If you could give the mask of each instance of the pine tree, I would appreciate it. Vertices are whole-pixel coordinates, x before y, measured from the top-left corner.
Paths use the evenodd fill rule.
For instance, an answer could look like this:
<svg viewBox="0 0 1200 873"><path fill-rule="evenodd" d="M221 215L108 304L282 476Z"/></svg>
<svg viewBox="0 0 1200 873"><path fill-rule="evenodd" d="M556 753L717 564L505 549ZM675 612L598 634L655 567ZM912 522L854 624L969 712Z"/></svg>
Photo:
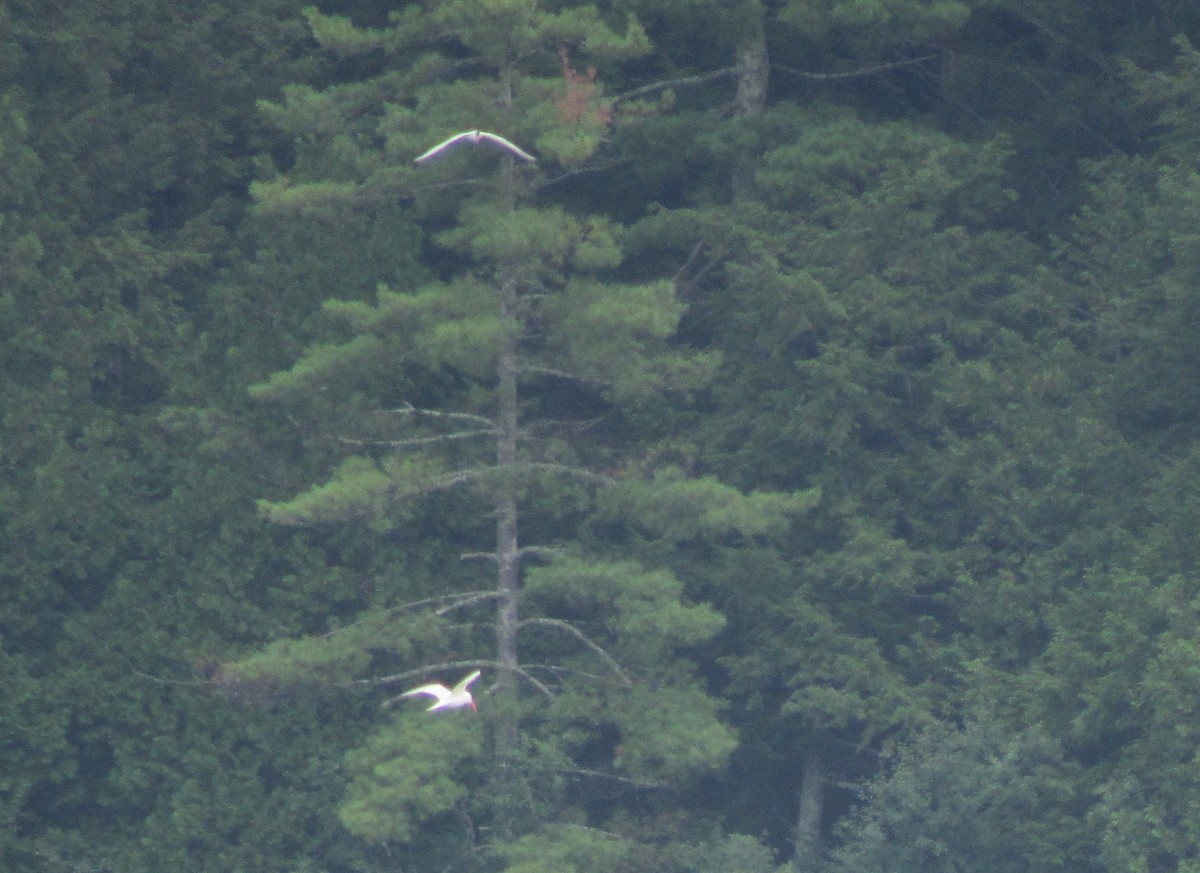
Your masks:
<svg viewBox="0 0 1200 873"><path fill-rule="evenodd" d="M706 561L711 597L730 619L730 695L745 701L743 766L759 793L767 778L780 798L771 809L798 809L790 821L772 821L772 832L788 831L799 857L818 855L828 785L856 777L872 761L861 753L886 734L918 728L948 704L949 686L929 678L954 671L963 655L951 641L969 594L972 571L989 578L994 557L979 539L1016 515L986 501L958 502L947 492L978 475L979 460L1011 451L976 434L1002 430L1013 440L1024 440L1025 417L1003 414L1004 404L1025 402L1020 382L991 378L992 365L1009 373L1043 346L1037 292L1019 279L1036 264L1034 249L1001 225L1009 202L1004 141L976 147L908 122L872 123L828 104L804 108L781 103L702 138L708 154L756 135L753 182L731 206L665 209L642 220L630 234L636 254L681 263L681 283L695 302L684 325L688 336L721 348L724 361L711 389L709 414L699 425L697 465L745 488L786 489L820 486L821 500L805 528L757 553L750 583L735 589L720 582L737 562Z"/></svg>
<svg viewBox="0 0 1200 873"><path fill-rule="evenodd" d="M1197 736L1191 711L1200 681L1195 635L1198 603L1195 593L1196 445L1195 228L1200 205L1194 113L1200 56L1185 40L1177 40L1175 61L1154 73L1127 66L1124 79L1155 134L1142 156L1115 155L1087 166L1088 198L1075 216L1050 277L1055 293L1070 304L1070 334L1079 359L1072 371L1074 406L1087 411L1090 436L1071 466L1093 483L1087 521L1047 557L1048 571L1072 581L1045 611L1052 635L1041 658L1013 684L1028 697L1033 715L1058 732L1070 752L1088 763L1097 801L1088 819L1104 869L1187 869L1200 850L1200 834L1193 817L1176 814L1200 801L1194 763Z"/></svg>
<svg viewBox="0 0 1200 873"><path fill-rule="evenodd" d="M514 839L539 823L546 839L572 841L579 833L554 821L617 821L624 802L682 784L724 762L735 740L682 652L719 632L723 619L708 606L689 603L680 579L622 540L630 520L665 499L682 515L699 512L693 530L751 531L805 511L811 498L783 496L772 502L664 467L663 456L646 448L663 435L668 404L706 383L715 360L673 342L683 308L669 280L621 281L620 228L604 217L554 203L558 184L584 168L614 122L595 67L646 51L646 37L632 19L615 32L587 5L550 13L525 0L482 8L475 2L443 3L395 14L384 28L360 28L345 19L310 13L314 33L327 51L365 57L372 75L321 91L296 87L266 111L297 138L296 165L255 189L264 215L332 218L403 198L427 238L421 269L383 278L373 294L325 302L328 333L292 366L251 389L345 454L327 482L262 504L267 518L281 524L366 523L380 535L409 536L410 551L458 546L468 566L441 560L446 579L417 573L389 583L376 608L322 637L283 642L224 668L222 683L243 693L322 674L396 686L480 667L481 719L455 722L402 711L347 760L353 780L341 813L348 828L372 841L431 846L455 809L467 824L468 843ZM533 166L504 150L462 145L415 167L411 159L458 130L494 131L539 158ZM632 504L615 528L595 519L586 538L575 533L604 492ZM670 827L666 818L632 830L644 836ZM721 511L700 512L715 494ZM489 753L479 730L491 730Z"/></svg>

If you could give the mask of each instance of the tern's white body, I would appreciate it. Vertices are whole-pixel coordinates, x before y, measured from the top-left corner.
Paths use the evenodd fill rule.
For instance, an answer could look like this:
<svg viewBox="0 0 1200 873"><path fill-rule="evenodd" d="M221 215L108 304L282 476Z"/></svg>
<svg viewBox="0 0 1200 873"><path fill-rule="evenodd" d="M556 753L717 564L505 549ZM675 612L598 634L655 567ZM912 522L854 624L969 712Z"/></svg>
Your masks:
<svg viewBox="0 0 1200 873"><path fill-rule="evenodd" d="M436 698L434 703L425 711L431 711L469 706L472 710L476 710L476 705L468 688L481 674L481 670L476 670L467 676L451 689L441 684L431 684L419 687L403 693L400 697L406 697L423 694Z"/></svg>
<svg viewBox="0 0 1200 873"><path fill-rule="evenodd" d="M424 163L465 142L475 145L484 142L503 149L507 151L519 159L528 162L535 162L536 158L501 136L485 131L476 130L459 133L453 136L414 159L414 163Z"/></svg>

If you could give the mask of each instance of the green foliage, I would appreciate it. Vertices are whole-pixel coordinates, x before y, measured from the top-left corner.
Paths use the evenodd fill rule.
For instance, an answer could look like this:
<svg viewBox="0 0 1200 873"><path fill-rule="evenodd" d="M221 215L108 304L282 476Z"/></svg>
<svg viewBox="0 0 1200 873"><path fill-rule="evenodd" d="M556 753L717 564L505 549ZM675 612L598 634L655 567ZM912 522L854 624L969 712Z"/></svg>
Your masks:
<svg viewBox="0 0 1200 873"><path fill-rule="evenodd" d="M733 538L750 539L762 536L777 536L786 532L792 522L815 506L820 496L819 488L796 493L754 492L746 494L711 477L688 477L675 467L656 470L650 481L628 477L602 497L603 511L637 525L648 533L676 542L707 538L726 539Z"/></svg>
<svg viewBox="0 0 1200 873"><path fill-rule="evenodd" d="M681 867L700 873L791 873L795 868L790 864L779 865L771 849L755 838L742 834L730 834L710 838L702 842L681 846L677 850Z"/></svg>
<svg viewBox="0 0 1200 873"><path fill-rule="evenodd" d="M322 14L315 6L309 6L301 10L313 36L324 49L343 54L359 53L373 50L386 46L389 42L386 30L375 28L366 28L355 26L351 20L345 16Z"/></svg>
<svg viewBox="0 0 1200 873"><path fill-rule="evenodd" d="M412 712L395 716L368 739L365 744L347 755L345 764L349 778L347 794L338 811L341 821L353 833L373 842L411 841L420 826L455 807L468 791L460 775L461 768L482 753L484 735L479 719L464 711L452 711L435 718Z"/></svg>
<svg viewBox="0 0 1200 873"><path fill-rule="evenodd" d="M626 868L637 847L632 841L613 834L577 825L557 825L535 834L528 834L502 847L499 854L506 863L505 873L595 873Z"/></svg>
<svg viewBox="0 0 1200 873"><path fill-rule="evenodd" d="M321 390L339 375L344 379L348 378L363 364L376 361L382 352L382 343L374 336L363 336L343 345L325 345L312 349L307 356L287 372L274 374L268 382L250 386L251 396L266 399L286 393Z"/></svg>
<svg viewBox="0 0 1200 873"><path fill-rule="evenodd" d="M408 275L377 283L372 301L356 288L323 304L329 328L290 368L256 384L251 394L304 418L303 428L330 436L344 453L323 483L259 505L269 520L302 526L359 520L363 538L413 520L418 502L448 521L442 528L412 533L442 548L455 539L481 558L479 522L451 518L449 492L463 485L470 514L491 510L497 529L484 541L500 569L493 590L454 597L457 579L441 580L422 620L382 611L313 640L278 644L223 667L221 682L232 690L300 686L299 679L332 679L447 652L447 658L480 658L486 644L473 627L495 632L496 690L488 701L492 749L482 761L483 733L461 744L435 718L399 719L346 759L351 785L339 813L348 830L371 841L431 851L451 809L478 825L486 847L497 847L540 820L622 819L626 802L606 811L586 791L567 788L567 774L590 781L663 787L692 781L723 766L737 741L680 650L712 639L724 622L709 606L691 603L679 577L636 561L565 556L509 573L526 554L550 557L559 551L517 531L548 531L550 543L571 541L571 518L556 518L555 507L568 506L577 520L590 509L590 489L607 481L587 460L615 454L586 435L584 421L700 390L710 379L718 357L676 341L684 308L669 280L621 281L621 230L612 219L547 203L533 188L555 158L586 161L611 117L595 75L573 65L633 56L646 49L646 35L632 17L620 33L588 5L550 10L519 0L488 5L448 3L392 15L390 29L359 32L345 19L308 13L319 41L341 54L377 48L394 55L396 73L367 71L329 89L294 88L262 111L296 138L296 159L285 178L258 185L260 222L334 220L356 205L371 205L398 188L407 194L428 241L417 282ZM495 152L465 149L424 166L410 165L418 143L440 125L499 130L522 144L561 143L535 167L518 167ZM781 507L756 495L737 516L708 522L744 528ZM582 133L591 145L578 151L560 145ZM535 709L523 692L532 687L547 700ZM634 444L647 438L631 431L616 442ZM446 28L457 43L444 58ZM463 51L474 63L470 70L457 64ZM737 514L731 493L722 509Z"/></svg>
<svg viewBox="0 0 1200 873"><path fill-rule="evenodd" d="M436 623L427 619L416 622L402 622L391 611L363 614L353 623L316 637L280 640L251 655L223 668L219 681L226 693L237 695L252 693L256 686L288 688L310 684L317 686L349 681L360 674L367 665L372 650L384 650L401 657L412 657L416 644L428 645L437 638Z"/></svg>
<svg viewBox="0 0 1200 873"><path fill-rule="evenodd" d="M887 33L890 39L929 39L956 31L965 24L970 14L972 3L956 0L929 0L917 3L907 3L900 0L827 0L820 2L805 0L790 0L779 12L779 19L813 36L829 37L830 33L840 31L858 36L868 34L879 40L878 33Z"/></svg>
<svg viewBox="0 0 1200 873"><path fill-rule="evenodd" d="M176 749L162 749L152 762L145 761L149 785L163 779L162 798L136 830L142 840L111 861L111 867L144 873L183 865L200 871L243 870L282 871L303 869L318 857L331 869L360 869L368 862L361 843L346 833L333 812L345 785L336 754L346 744L337 716L345 702L315 706L312 700L275 701L269 708L251 709L215 705L210 695L196 696L172 706L173 714L185 714L189 730L180 739L186 750L181 756ZM75 850L77 857L96 858L95 847L112 839L102 832L94 834L92 844Z"/></svg>
<svg viewBox="0 0 1200 873"><path fill-rule="evenodd" d="M260 507L265 517L277 523L297 525L368 518L382 524L392 504L406 496L419 494L423 486L435 478L436 470L425 464L405 459L393 459L381 465L367 458L356 457L345 460L329 481L287 501L276 502L260 501Z"/></svg>
<svg viewBox="0 0 1200 873"><path fill-rule="evenodd" d="M1176 55L1169 68L1159 71L1144 71L1126 62L1125 71L1132 84L1139 102L1154 113L1164 155L1171 163L1192 161L1196 154L1197 137L1200 133L1196 119L1196 95L1195 88L1200 77L1200 54L1183 35L1173 38Z"/></svg>
<svg viewBox="0 0 1200 873"><path fill-rule="evenodd" d="M4 688L3 702L0 706L0 728L6 738L1 762L3 776L0 780L0 812L7 821L27 827L35 823L27 808L31 793L68 774L72 768L66 734L65 713L56 701L46 699L39 691L38 683L30 676L20 658L0 652L0 687ZM0 843L0 856L10 865L17 864L22 845L15 828L11 828Z"/></svg>
<svg viewBox="0 0 1200 873"><path fill-rule="evenodd" d="M698 688L636 686L621 702L623 711L618 719L621 741L613 763L618 769L638 776L675 781L718 769L737 745L736 734L718 719L719 703Z"/></svg>
<svg viewBox="0 0 1200 873"><path fill-rule="evenodd" d="M556 615L586 617L587 637L560 619L527 619L529 632L558 639L557 660L583 671L603 670L601 681L572 684L550 704L547 715L556 735L582 747L595 742L590 734L607 725L616 735L610 760L617 770L651 782L687 780L721 765L736 745L735 734L721 722L719 704L688 679L689 664L671 655L679 646L693 646L712 638L723 626L723 617L704 604L689 605L683 602L683 585L666 570L648 570L635 563L563 558L529 570L523 594L530 605Z"/></svg>
<svg viewBox="0 0 1200 873"><path fill-rule="evenodd" d="M623 0L604 4L512 0L310 6L288 0L179 4L117 0L104 7L72 1L0 9L0 580L3 867L15 870L351 871L531 868L774 872L791 843L802 765L817 759L827 772L825 826L844 816L847 786L876 771L883 737L917 734L831 846L836 869L1191 870L1198 855L1196 572L1200 176L1196 169L1200 7L1184 3ZM405 713L379 727L378 688L358 681L444 660L493 660L495 591L484 585L498 494L516 499L526 575L516 618L519 676L483 697L479 718ZM470 148L423 167L411 158L452 131L496 129L539 156L511 171L498 153ZM928 726L969 710L969 700L998 700L1011 733L982 717L957 730ZM496 467L500 413L516 410L515 461ZM765 81L745 64L761 50L770 65L762 106L741 98ZM500 403L501 361L516 368L516 405Z"/></svg>
<svg viewBox="0 0 1200 873"><path fill-rule="evenodd" d="M723 622L722 617L705 604L689 605L682 602L683 584L668 570L649 570L632 561L610 562L586 558L562 558L544 566L529 568L524 591L534 603L558 604L569 613L581 613L602 621L622 651L638 663L652 664L654 659L647 647L662 647L661 657L670 647L704 641L719 631Z"/></svg>
<svg viewBox="0 0 1200 873"><path fill-rule="evenodd" d="M839 871L1018 871L1088 870L1073 775L1056 744L1037 728L1009 734L989 716L971 720L962 729L942 728L928 730L912 745L900 751L891 772L872 783L861 810L845 824L845 843L835 854L832 869Z"/></svg>

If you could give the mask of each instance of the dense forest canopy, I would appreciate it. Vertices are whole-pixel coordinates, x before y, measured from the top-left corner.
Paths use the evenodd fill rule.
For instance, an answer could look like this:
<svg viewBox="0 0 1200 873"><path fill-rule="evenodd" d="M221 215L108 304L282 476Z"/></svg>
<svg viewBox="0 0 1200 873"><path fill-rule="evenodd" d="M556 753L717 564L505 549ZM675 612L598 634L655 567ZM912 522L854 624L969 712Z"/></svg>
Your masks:
<svg viewBox="0 0 1200 873"><path fill-rule="evenodd" d="M1200 6L1169 0L617 0L202 1L12 2L0 4L0 643L2 866L11 871L505 871L509 873L864 871L1194 871L1200 863L1200 551ZM427 714L401 691L478 671L477 708ZM489 130L535 158L469 141L418 165L413 159L458 131Z"/></svg>

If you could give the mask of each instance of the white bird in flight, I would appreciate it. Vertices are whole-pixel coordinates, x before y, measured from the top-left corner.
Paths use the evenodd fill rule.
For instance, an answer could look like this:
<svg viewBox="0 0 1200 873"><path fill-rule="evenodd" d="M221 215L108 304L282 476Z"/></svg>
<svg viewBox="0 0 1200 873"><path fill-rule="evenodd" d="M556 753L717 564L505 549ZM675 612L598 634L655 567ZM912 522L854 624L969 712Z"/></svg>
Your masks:
<svg viewBox="0 0 1200 873"><path fill-rule="evenodd" d="M414 159L414 163L423 163L436 157L445 151L453 148L465 142L475 145L485 142L506 150L517 158L527 162L535 162L536 158L524 151L508 140L496 134L479 130L473 130L457 134L440 143Z"/></svg>
<svg viewBox="0 0 1200 873"><path fill-rule="evenodd" d="M481 675L481 670L476 670L460 681L452 690L441 684L431 684L415 688L400 695L402 697L407 697L424 694L436 698L435 702L425 711L429 712L439 710L469 706L472 710L476 710L476 705L467 687Z"/></svg>

